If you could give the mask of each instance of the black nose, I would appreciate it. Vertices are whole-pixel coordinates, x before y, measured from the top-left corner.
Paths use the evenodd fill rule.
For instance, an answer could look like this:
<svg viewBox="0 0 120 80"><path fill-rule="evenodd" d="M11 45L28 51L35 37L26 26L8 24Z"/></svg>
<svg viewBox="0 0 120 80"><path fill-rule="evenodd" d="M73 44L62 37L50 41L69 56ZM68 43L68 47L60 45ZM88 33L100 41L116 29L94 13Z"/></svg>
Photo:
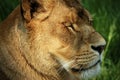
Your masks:
<svg viewBox="0 0 120 80"><path fill-rule="evenodd" d="M97 46L91 46L92 49L99 52L100 55L104 49L105 46L104 45L100 45L100 46L95 47Z"/></svg>

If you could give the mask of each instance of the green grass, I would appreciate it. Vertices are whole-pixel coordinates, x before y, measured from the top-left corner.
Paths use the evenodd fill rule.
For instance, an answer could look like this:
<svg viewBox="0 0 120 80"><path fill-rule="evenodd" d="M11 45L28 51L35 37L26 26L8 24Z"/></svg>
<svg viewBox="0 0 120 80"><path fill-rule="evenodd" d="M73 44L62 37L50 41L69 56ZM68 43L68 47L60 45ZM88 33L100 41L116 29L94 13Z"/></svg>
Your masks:
<svg viewBox="0 0 120 80"><path fill-rule="evenodd" d="M93 17L94 21L94 26L97 31L103 35L107 42L106 48L104 53L103 56L102 70L100 75L96 78L92 80L120 80L120 51L119 49L120 45L120 35L119 33L120 29L119 24L120 26L120 7L119 5L120 1L118 0L82 0L83 4L91 13Z"/></svg>
<svg viewBox="0 0 120 80"><path fill-rule="evenodd" d="M91 80L120 80L120 48L119 50L120 44L120 26L119 28L120 24L120 0L80 0L83 2L83 6L89 10L93 17L94 21L94 28L100 33L101 33L106 40L107 41L107 45L104 53L103 56L102 70L100 75L93 79ZM18 1L16 0L12 0L12 2L9 0L3 0L5 1L0 0L0 21L4 20L7 16L14 8L18 3Z"/></svg>
<svg viewBox="0 0 120 80"><path fill-rule="evenodd" d="M6 18L16 6L19 2L18 1L20 0L0 0L0 22Z"/></svg>

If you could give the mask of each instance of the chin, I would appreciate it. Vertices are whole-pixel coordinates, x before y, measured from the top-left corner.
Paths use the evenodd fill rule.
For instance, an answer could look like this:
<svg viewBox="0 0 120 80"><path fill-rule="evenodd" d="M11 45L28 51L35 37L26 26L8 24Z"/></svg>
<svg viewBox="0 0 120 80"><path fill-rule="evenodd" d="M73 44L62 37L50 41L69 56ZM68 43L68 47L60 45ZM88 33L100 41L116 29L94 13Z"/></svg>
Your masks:
<svg viewBox="0 0 120 80"><path fill-rule="evenodd" d="M100 73L100 64L97 64L97 65L89 69L83 70L84 71L74 72L71 71L70 73L74 76L72 77L76 78L76 80L87 80L96 76Z"/></svg>

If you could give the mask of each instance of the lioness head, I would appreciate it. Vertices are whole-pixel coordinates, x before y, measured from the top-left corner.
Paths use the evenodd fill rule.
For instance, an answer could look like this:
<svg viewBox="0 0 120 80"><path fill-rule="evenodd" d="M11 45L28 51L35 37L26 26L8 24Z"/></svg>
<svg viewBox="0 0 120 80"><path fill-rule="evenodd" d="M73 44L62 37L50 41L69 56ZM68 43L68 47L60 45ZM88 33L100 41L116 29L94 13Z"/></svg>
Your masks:
<svg viewBox="0 0 120 80"><path fill-rule="evenodd" d="M77 79L80 79L90 77L94 75L99 72L100 69L101 55L103 51L104 47L106 43L102 36L97 32L96 32L92 26L92 19L88 11L82 7L79 1L80 0L22 0L22 12L24 20L24 24L25 24L28 31L29 38L31 43L31 51L33 48L34 56L35 57L37 57L36 62L37 63L38 62L39 64L39 57L41 57L41 53L43 55L50 55L54 56L53 58L57 60L58 64L65 70L73 77ZM44 61L49 63L49 60L45 59ZM31 63L35 66L40 67L33 63ZM44 58L45 57L41 58L44 59ZM51 66L52 68L52 63Z"/></svg>

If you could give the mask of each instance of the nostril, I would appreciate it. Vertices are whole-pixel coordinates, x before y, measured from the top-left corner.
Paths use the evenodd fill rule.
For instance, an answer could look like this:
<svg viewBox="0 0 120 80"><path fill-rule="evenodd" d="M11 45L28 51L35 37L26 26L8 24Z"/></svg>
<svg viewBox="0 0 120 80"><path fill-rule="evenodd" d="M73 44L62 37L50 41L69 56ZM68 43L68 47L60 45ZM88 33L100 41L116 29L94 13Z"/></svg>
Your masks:
<svg viewBox="0 0 120 80"><path fill-rule="evenodd" d="M102 45L100 46L95 47L97 46L91 46L92 49L99 52L100 55L104 49L105 46Z"/></svg>

